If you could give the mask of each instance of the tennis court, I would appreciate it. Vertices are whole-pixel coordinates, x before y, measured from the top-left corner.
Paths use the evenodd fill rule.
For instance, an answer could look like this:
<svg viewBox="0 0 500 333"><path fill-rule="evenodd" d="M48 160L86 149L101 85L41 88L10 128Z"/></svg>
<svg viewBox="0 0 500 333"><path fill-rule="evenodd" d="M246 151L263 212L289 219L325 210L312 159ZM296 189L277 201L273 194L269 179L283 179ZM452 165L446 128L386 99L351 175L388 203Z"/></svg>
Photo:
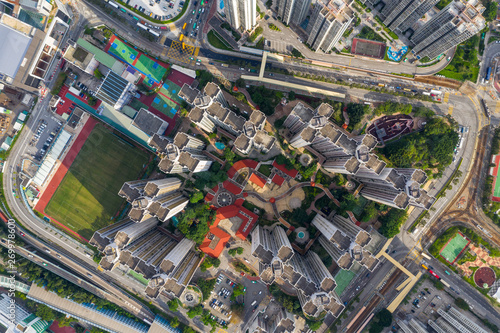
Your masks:
<svg viewBox="0 0 500 333"><path fill-rule="evenodd" d="M441 256L450 263L454 263L458 256L460 255L470 242L467 238L464 237L461 233L457 232L454 237L450 238L448 242L443 248L440 253Z"/></svg>
<svg viewBox="0 0 500 333"><path fill-rule="evenodd" d="M173 118L180 107L180 106L173 101L171 100L167 97L161 94L157 94L154 99L151 105L152 107L156 109L170 118Z"/></svg>
<svg viewBox="0 0 500 333"><path fill-rule="evenodd" d="M124 43L113 35L110 41L110 46L108 52L112 54L124 62L132 65L139 55L139 51L136 50Z"/></svg>
<svg viewBox="0 0 500 333"><path fill-rule="evenodd" d="M135 68L146 76L145 82L146 80L150 84L154 83L158 83L161 81L167 70L168 69L164 67L158 62L141 53L137 61L134 65Z"/></svg>
<svg viewBox="0 0 500 333"><path fill-rule="evenodd" d="M340 296L347 287L351 281L355 276L355 273L354 273L349 270L346 270L342 269L335 275L334 279L337 284L336 289L335 287L335 292Z"/></svg>
<svg viewBox="0 0 500 333"><path fill-rule="evenodd" d="M374 58L383 59L384 57L386 47L385 43L357 38L354 38L352 44L351 53L355 54Z"/></svg>

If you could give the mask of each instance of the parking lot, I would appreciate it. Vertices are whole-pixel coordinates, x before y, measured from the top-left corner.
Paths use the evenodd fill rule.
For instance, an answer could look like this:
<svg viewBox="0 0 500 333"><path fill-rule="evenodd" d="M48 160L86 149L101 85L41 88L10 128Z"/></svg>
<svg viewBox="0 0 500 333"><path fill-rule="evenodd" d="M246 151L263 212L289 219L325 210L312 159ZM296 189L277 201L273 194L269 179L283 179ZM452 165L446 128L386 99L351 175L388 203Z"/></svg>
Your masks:
<svg viewBox="0 0 500 333"><path fill-rule="evenodd" d="M61 128L62 122L55 117L47 114L47 116L42 118L35 126L33 130L33 135L30 142L28 151L32 154L31 155L35 160L40 161L44 157L54 140Z"/></svg>
<svg viewBox="0 0 500 333"><path fill-rule="evenodd" d="M205 307L208 307L212 314L218 322L222 325L227 325L232 317L232 312L230 309L232 302L230 299L233 292L233 288L237 286L237 283L232 280L222 273L220 273L217 280L214 290L212 292L210 297L204 304Z"/></svg>
<svg viewBox="0 0 500 333"><path fill-rule="evenodd" d="M155 19L160 20L168 20L176 16L181 12L184 5L186 1L180 0L130 0L129 5L138 10Z"/></svg>

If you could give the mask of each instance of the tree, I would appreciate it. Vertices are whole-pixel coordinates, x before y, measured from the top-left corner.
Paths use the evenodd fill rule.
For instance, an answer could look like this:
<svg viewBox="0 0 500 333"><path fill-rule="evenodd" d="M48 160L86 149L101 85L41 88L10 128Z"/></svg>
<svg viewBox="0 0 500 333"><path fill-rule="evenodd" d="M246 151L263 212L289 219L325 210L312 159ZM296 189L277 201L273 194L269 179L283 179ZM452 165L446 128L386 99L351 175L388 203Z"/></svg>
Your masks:
<svg viewBox="0 0 500 333"><path fill-rule="evenodd" d="M243 255L244 249L242 247L238 247L236 250L237 254L241 255L242 253Z"/></svg>
<svg viewBox="0 0 500 333"><path fill-rule="evenodd" d="M295 100L296 99L296 95L294 91L290 91L288 94L288 100L291 101Z"/></svg>
<svg viewBox="0 0 500 333"><path fill-rule="evenodd" d="M456 306L463 310L468 311L470 309L469 305L464 299L460 298L456 298L454 302Z"/></svg>
<svg viewBox="0 0 500 333"><path fill-rule="evenodd" d="M216 283L216 279L212 279L208 280L204 279L199 279L197 282L197 284L201 291L203 295L203 301L206 301L209 297L211 292L214 288Z"/></svg>
<svg viewBox="0 0 500 333"><path fill-rule="evenodd" d="M170 310L170 311L175 312L178 310L178 300L176 299L172 299L174 300L170 300L167 304Z"/></svg>
<svg viewBox="0 0 500 333"><path fill-rule="evenodd" d="M237 87L245 87L246 85L246 83L244 79L240 78L238 78L235 83Z"/></svg>
<svg viewBox="0 0 500 333"><path fill-rule="evenodd" d="M346 110L349 116L349 127L353 127L359 123L362 119L364 115L367 111L369 107L368 105L353 103L349 103L347 106L347 110Z"/></svg>
<svg viewBox="0 0 500 333"><path fill-rule="evenodd" d="M176 317L172 317L170 321L170 326L174 327L172 328L177 328L180 324L179 319Z"/></svg>
<svg viewBox="0 0 500 333"><path fill-rule="evenodd" d="M68 327L74 322L76 322L77 321L73 318L72 317L61 314L61 315L57 317L58 325L60 327Z"/></svg>
<svg viewBox="0 0 500 333"><path fill-rule="evenodd" d="M230 148L226 148L224 151L224 158L228 163L232 163L236 155Z"/></svg>
<svg viewBox="0 0 500 333"><path fill-rule="evenodd" d="M190 308L187 313L188 317L192 319L193 318L202 314L203 313L203 309L201 305L199 304L194 307Z"/></svg>
<svg viewBox="0 0 500 333"><path fill-rule="evenodd" d="M191 194L190 198L190 202L192 203L196 203L203 199L204 197L203 193L198 191Z"/></svg>
<svg viewBox="0 0 500 333"><path fill-rule="evenodd" d="M52 321L56 319L56 318L55 314L53 310L47 306L43 304L39 304L38 306L35 314L43 320L48 321Z"/></svg>
<svg viewBox="0 0 500 333"><path fill-rule="evenodd" d="M370 333L378 333L382 332L385 327L389 327L391 324L393 319L392 317L392 313L386 309L383 309L377 313L374 317L369 330Z"/></svg>
<svg viewBox="0 0 500 333"><path fill-rule="evenodd" d="M406 211L401 209L391 208L388 213L378 219L383 223L379 230L381 234L388 238L392 238L399 233L401 225L403 224L407 217Z"/></svg>
<svg viewBox="0 0 500 333"><path fill-rule="evenodd" d="M323 323L323 320L312 320L306 319L306 323L309 328L313 331L314 331L318 330Z"/></svg>
<svg viewBox="0 0 500 333"><path fill-rule="evenodd" d="M97 79L101 79L105 77L104 76L101 71L97 68L94 71L94 75Z"/></svg>
<svg viewBox="0 0 500 333"><path fill-rule="evenodd" d="M298 58L304 58L304 57L300 51L295 48L293 48L291 54L292 52L292 56Z"/></svg>

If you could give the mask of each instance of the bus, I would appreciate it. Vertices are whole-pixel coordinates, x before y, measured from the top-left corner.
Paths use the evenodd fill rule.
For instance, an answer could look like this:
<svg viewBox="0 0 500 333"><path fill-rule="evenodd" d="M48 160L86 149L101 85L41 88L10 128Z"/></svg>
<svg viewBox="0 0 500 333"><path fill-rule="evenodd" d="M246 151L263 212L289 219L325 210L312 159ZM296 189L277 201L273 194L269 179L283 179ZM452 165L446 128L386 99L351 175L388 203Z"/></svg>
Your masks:
<svg viewBox="0 0 500 333"><path fill-rule="evenodd" d="M187 22L185 22L182 29L185 30L186 26L187 26Z"/></svg>
<svg viewBox="0 0 500 333"><path fill-rule="evenodd" d="M138 21L140 20L136 17L134 16L133 15L133 19L137 20Z"/></svg>
<svg viewBox="0 0 500 333"><path fill-rule="evenodd" d="M487 70L485 78L485 81L489 81L491 73L491 67L488 67Z"/></svg>
<svg viewBox="0 0 500 333"><path fill-rule="evenodd" d="M127 12L124 8L120 8L121 11L125 13L127 13Z"/></svg>
<svg viewBox="0 0 500 333"><path fill-rule="evenodd" d="M427 259L430 260L431 260L431 257L430 256L423 252L421 254L422 257Z"/></svg>
<svg viewBox="0 0 500 333"><path fill-rule="evenodd" d="M179 41L183 42L182 41L184 37L184 36L185 35L181 34L179 40Z"/></svg>
<svg viewBox="0 0 500 333"><path fill-rule="evenodd" d="M194 23L193 28L194 31L196 27L196 23Z"/></svg>
<svg viewBox="0 0 500 333"><path fill-rule="evenodd" d="M160 36L159 33L158 33L152 29L148 29L149 33L150 33L155 36L158 37Z"/></svg>
<svg viewBox="0 0 500 333"><path fill-rule="evenodd" d="M113 7L117 9L121 8L115 3L110 1L109 4Z"/></svg>
<svg viewBox="0 0 500 333"><path fill-rule="evenodd" d="M147 31L148 29L146 26L140 23L137 23L137 26Z"/></svg>
<svg viewBox="0 0 500 333"><path fill-rule="evenodd" d="M442 280L441 281L443 284L444 285L449 288L450 288L450 286L446 281Z"/></svg>
<svg viewBox="0 0 500 333"><path fill-rule="evenodd" d="M402 89L407 92L411 92L411 90L407 88Z"/></svg>

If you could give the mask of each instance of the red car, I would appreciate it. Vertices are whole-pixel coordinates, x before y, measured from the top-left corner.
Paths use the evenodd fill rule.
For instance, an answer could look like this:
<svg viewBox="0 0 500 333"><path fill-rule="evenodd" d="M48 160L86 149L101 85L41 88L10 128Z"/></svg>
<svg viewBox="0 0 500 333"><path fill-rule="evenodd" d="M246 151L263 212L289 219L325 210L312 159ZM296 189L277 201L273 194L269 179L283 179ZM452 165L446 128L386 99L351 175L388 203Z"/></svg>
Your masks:
<svg viewBox="0 0 500 333"><path fill-rule="evenodd" d="M26 235L22 232L20 232L20 235L24 237Z"/></svg>

